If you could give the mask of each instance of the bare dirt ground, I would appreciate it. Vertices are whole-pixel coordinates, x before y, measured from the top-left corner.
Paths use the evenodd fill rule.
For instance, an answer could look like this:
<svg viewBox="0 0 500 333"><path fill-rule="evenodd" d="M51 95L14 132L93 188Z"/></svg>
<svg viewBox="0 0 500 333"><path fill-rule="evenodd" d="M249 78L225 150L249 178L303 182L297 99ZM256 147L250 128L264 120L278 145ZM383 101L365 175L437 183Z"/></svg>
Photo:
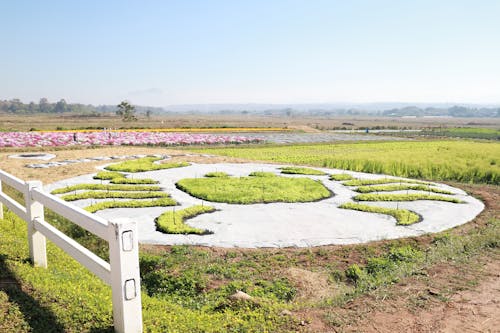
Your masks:
<svg viewBox="0 0 500 333"><path fill-rule="evenodd" d="M53 167L44 169L34 169L25 167L26 164L48 162L39 160L9 158L8 156L14 154L21 150L14 150L10 149L0 153L0 169L12 174L23 180L39 180L46 184L72 177L96 172L96 167L102 165L109 164L111 161L100 161L70 164L71 165ZM184 156L190 152L164 148L132 147L104 147L102 148L74 149L61 150L63 149L52 150L44 149L45 153L55 154L57 156L50 161L58 161L68 159L73 159L103 156L107 157L117 155L157 154L168 155L172 157L171 161L188 161L196 163L213 163L230 162L234 163L243 162L243 160L227 157Z"/></svg>

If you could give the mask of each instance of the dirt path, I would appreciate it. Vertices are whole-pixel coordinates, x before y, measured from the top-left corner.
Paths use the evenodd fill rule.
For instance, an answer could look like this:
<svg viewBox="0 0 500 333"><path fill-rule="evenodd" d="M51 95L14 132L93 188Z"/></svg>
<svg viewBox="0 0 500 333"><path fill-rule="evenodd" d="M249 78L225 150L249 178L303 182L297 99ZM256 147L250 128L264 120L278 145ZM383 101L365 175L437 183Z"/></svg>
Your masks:
<svg viewBox="0 0 500 333"><path fill-rule="evenodd" d="M358 323L350 327L345 331L352 332L446 332L452 333L459 332L500 332L500 260L491 260L482 268L482 275L484 279L471 289L459 291L447 298L444 291L432 288L419 289L409 288L406 297L399 298L394 301L382 302L379 306L385 310L377 310L368 314ZM419 300L423 302L421 306L415 304L416 308L408 307L408 302L414 302Z"/></svg>

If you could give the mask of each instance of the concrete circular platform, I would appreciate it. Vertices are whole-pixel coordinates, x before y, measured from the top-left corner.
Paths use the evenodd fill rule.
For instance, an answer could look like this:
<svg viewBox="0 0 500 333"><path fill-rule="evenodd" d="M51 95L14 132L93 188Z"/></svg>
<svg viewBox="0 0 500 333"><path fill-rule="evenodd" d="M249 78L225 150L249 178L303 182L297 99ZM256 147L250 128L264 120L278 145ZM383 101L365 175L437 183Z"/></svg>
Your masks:
<svg viewBox="0 0 500 333"><path fill-rule="evenodd" d="M96 214L108 220L125 217L139 221L139 239L141 243L160 244L186 244L208 246L253 248L260 247L303 247L333 244L349 244L413 236L442 231L465 223L471 220L485 208L482 202L468 195L464 191L442 184L432 183L437 187L448 190L465 203L458 204L438 201L390 202L365 202L370 205L413 210L424 218L421 222L408 226L397 226L395 219L387 215L355 211L337 208L340 204L351 201L357 193L340 182L328 180L328 176L285 175L289 177L306 177L321 180L323 184L335 194L333 197L316 202L304 203L278 203L245 205L203 202L218 209L213 213L200 215L187 221L188 225L212 231L211 235L170 235L156 231L154 219L162 213L174 208L168 207L110 209L99 211ZM202 200L192 197L174 186L177 181L184 178L203 177L207 172L222 171L234 176L246 176L253 171L267 171L279 174L281 165L248 163L242 164L221 163L217 164L193 164L187 167L130 174L132 178L152 178L181 205L178 209L200 204ZM91 178L94 174L67 179L47 186L46 191L79 183L101 183ZM346 173L362 179L371 179L382 178L386 176L333 169L315 168L330 173ZM80 200L71 204L83 207L90 205L92 200Z"/></svg>

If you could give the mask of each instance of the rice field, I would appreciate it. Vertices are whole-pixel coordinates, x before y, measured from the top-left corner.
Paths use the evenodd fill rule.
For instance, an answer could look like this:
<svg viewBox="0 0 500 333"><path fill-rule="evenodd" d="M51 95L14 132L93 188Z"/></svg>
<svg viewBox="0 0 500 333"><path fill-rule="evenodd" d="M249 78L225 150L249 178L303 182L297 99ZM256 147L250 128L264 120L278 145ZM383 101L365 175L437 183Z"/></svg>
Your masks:
<svg viewBox="0 0 500 333"><path fill-rule="evenodd" d="M500 181L500 142L450 141L420 141L406 142L370 142L342 144L307 144L282 146L213 148L194 149L198 152L264 161L332 168L336 168L362 172L386 174L395 176L415 178L439 181L446 180L473 183L486 183L499 185Z"/></svg>

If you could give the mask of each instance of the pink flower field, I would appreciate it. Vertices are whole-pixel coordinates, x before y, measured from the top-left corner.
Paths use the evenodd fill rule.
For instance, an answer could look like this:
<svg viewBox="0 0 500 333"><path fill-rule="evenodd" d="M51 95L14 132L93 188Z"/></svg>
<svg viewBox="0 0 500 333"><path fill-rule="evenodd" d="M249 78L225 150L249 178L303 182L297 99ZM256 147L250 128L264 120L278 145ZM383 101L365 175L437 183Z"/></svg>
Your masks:
<svg viewBox="0 0 500 333"><path fill-rule="evenodd" d="M183 145L201 145L224 144L257 143L264 140L259 138L250 138L242 136L203 134L175 133L149 132L119 132L103 131L101 132L0 132L0 147L48 147L71 146L132 145L166 145L170 146Z"/></svg>

